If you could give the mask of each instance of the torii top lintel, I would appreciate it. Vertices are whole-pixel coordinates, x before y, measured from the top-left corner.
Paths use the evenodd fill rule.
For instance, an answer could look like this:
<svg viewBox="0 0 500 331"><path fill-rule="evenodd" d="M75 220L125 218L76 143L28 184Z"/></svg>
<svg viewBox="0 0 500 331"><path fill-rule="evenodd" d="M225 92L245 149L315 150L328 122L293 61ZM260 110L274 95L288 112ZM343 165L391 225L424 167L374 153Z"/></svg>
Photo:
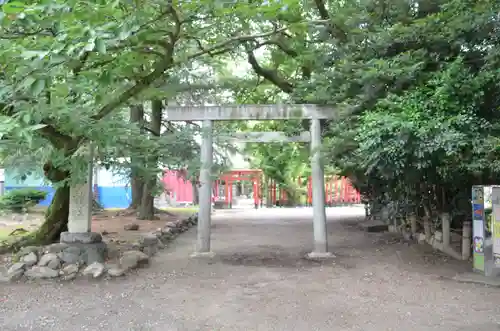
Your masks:
<svg viewBox="0 0 500 331"><path fill-rule="evenodd" d="M334 108L307 104L278 104L274 105L235 105L213 106L166 106L165 119L169 121L193 121L212 120L216 121L233 120L270 120L303 119L331 119L336 117Z"/></svg>

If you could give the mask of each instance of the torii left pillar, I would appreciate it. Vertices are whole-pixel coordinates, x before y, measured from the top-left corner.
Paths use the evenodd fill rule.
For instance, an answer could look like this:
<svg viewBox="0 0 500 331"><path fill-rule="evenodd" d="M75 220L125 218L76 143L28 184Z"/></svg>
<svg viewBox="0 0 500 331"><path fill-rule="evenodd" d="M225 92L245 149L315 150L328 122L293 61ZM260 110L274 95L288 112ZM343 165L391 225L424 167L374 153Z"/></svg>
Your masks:
<svg viewBox="0 0 500 331"><path fill-rule="evenodd" d="M311 144L312 194L313 216L314 250L308 254L308 257L313 259L335 257L328 250L326 221L325 200L324 169L323 168L321 156L321 128L320 119L312 119L310 128L311 132Z"/></svg>
<svg viewBox="0 0 500 331"><path fill-rule="evenodd" d="M211 172L213 164L213 135L212 120L204 120L202 128L201 160L199 198L199 206L197 230L197 240L196 251L191 255L194 257L211 257L214 255L211 251L211 206L212 184L212 174Z"/></svg>

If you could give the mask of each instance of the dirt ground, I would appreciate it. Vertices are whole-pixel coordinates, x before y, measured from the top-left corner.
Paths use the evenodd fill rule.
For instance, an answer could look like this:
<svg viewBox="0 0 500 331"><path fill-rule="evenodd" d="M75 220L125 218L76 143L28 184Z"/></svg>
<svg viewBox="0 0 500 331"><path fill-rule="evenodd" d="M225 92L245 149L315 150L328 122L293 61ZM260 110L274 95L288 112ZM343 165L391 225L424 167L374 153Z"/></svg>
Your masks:
<svg viewBox="0 0 500 331"><path fill-rule="evenodd" d="M137 220L134 212L123 210L115 211L107 210L98 213L92 217L92 231L103 234L103 240L107 242L110 258L112 259L118 256L120 252L131 248L135 242L139 240L144 233L152 232L164 227L167 222L185 218L190 216L190 214L182 213L175 213L163 211L155 216L159 219L153 221L143 220ZM136 231L131 231L125 230L125 225L136 224L140 228Z"/></svg>
<svg viewBox="0 0 500 331"><path fill-rule="evenodd" d="M164 226L167 222L185 218L190 216L194 211L188 208L184 209L179 208L172 211L162 211L156 215L158 219L153 221L141 220L137 220L135 213L125 210L106 210L95 214L92 218L92 231L97 232L102 234L104 239L108 244L110 259L113 259L118 256L120 252L131 248L140 237L146 233L154 231ZM35 231L44 220L44 210L34 210L26 215L2 215L0 218L0 240L11 239L16 239L8 235L17 229L23 229L27 231ZM136 231L126 231L124 226L132 223L137 224L140 228ZM9 260L9 255L5 254L0 260L0 266Z"/></svg>
<svg viewBox="0 0 500 331"><path fill-rule="evenodd" d="M357 226L364 211L356 208L340 207L328 209L329 248L337 256L330 261L313 262L303 258L312 246L312 211L308 209L239 210L219 211L213 217L212 248L216 255L213 259L194 259L189 257L193 251L196 238L196 227L178 237L173 245L155 256L150 267L121 279L106 281L89 281L81 279L67 284L52 283L3 285L0 289L0 331L36 330L41 331L91 330L206 331L295 331L345 331L349 330L378 331L400 330L417 331L483 331L500 330L500 289L451 281L448 277L469 269L471 264L454 261L416 245L406 245L390 234L371 234L360 231Z"/></svg>

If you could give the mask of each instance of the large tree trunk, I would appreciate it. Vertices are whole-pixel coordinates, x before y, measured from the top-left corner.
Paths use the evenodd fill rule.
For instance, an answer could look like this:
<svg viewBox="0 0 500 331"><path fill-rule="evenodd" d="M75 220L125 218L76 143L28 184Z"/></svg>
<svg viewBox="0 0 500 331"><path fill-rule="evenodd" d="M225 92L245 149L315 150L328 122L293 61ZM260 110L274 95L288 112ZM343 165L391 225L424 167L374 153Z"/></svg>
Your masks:
<svg viewBox="0 0 500 331"><path fill-rule="evenodd" d="M131 162L133 165L131 168L131 203L129 207L131 209L137 209L140 207L143 195L144 186L144 182L139 170L138 164L140 163L140 159L132 158ZM142 104L130 106L130 123L135 123L140 126L142 134L145 132L142 129L144 125L144 108Z"/></svg>
<svg viewBox="0 0 500 331"><path fill-rule="evenodd" d="M193 205L199 205L199 193L198 186L194 180L191 180L193 196Z"/></svg>
<svg viewBox="0 0 500 331"><path fill-rule="evenodd" d="M137 209L140 207L143 196L144 187L144 183L141 177L140 177L132 171L131 184L131 203L129 207L129 209Z"/></svg>
<svg viewBox="0 0 500 331"><path fill-rule="evenodd" d="M66 184L65 186L57 188L55 194L49 207L46 212L45 220L35 235L35 243L43 245L58 241L61 233L68 230L69 203L70 201L70 188Z"/></svg>
<svg viewBox="0 0 500 331"><path fill-rule="evenodd" d="M154 196L152 193L154 190L157 181L153 179L148 181L144 186L144 190L143 192L140 206L138 216L137 218L141 220L155 220Z"/></svg>
<svg viewBox="0 0 500 331"><path fill-rule="evenodd" d="M68 230L69 205L70 203L70 188L66 183L56 189L55 193L50 205L45 214L45 221L34 235L33 239L35 244L43 245L58 241L61 233ZM53 168L51 162L49 162L44 165L43 169L46 177L53 183L59 183L69 178L69 172L59 170Z"/></svg>
<svg viewBox="0 0 500 331"><path fill-rule="evenodd" d="M155 215L154 200L157 181L156 174L159 159L157 153L153 152L147 159L147 166L150 178L144 183L142 199L141 200L141 204L138 215L138 219L145 220L155 220ZM163 106L161 100L152 100L152 106L151 123L150 132L154 139L159 137L161 132L161 127Z"/></svg>

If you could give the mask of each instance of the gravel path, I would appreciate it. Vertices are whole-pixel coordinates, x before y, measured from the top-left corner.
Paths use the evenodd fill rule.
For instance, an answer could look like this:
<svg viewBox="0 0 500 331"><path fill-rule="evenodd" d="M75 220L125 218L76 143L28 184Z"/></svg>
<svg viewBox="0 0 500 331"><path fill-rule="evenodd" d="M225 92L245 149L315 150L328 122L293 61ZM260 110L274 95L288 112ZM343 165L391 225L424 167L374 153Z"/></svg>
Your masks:
<svg viewBox="0 0 500 331"><path fill-rule="evenodd" d="M463 265L430 255L422 256L415 247L393 242L387 235L367 234L358 230L352 221L364 211L354 208L337 208L329 210L330 245L337 258L329 262L317 263L301 259L312 245L311 209L271 210L217 212L213 229L213 249L218 255L212 260L188 259L193 249L196 232L195 228L180 236L172 247L159 253L150 267L120 280L91 282L80 280L70 284L51 283L0 285L0 330L74 331L79 330L224 331L261 331L274 330L285 331L402 330L483 331L500 330L500 290L446 280L442 277L463 269Z"/></svg>

